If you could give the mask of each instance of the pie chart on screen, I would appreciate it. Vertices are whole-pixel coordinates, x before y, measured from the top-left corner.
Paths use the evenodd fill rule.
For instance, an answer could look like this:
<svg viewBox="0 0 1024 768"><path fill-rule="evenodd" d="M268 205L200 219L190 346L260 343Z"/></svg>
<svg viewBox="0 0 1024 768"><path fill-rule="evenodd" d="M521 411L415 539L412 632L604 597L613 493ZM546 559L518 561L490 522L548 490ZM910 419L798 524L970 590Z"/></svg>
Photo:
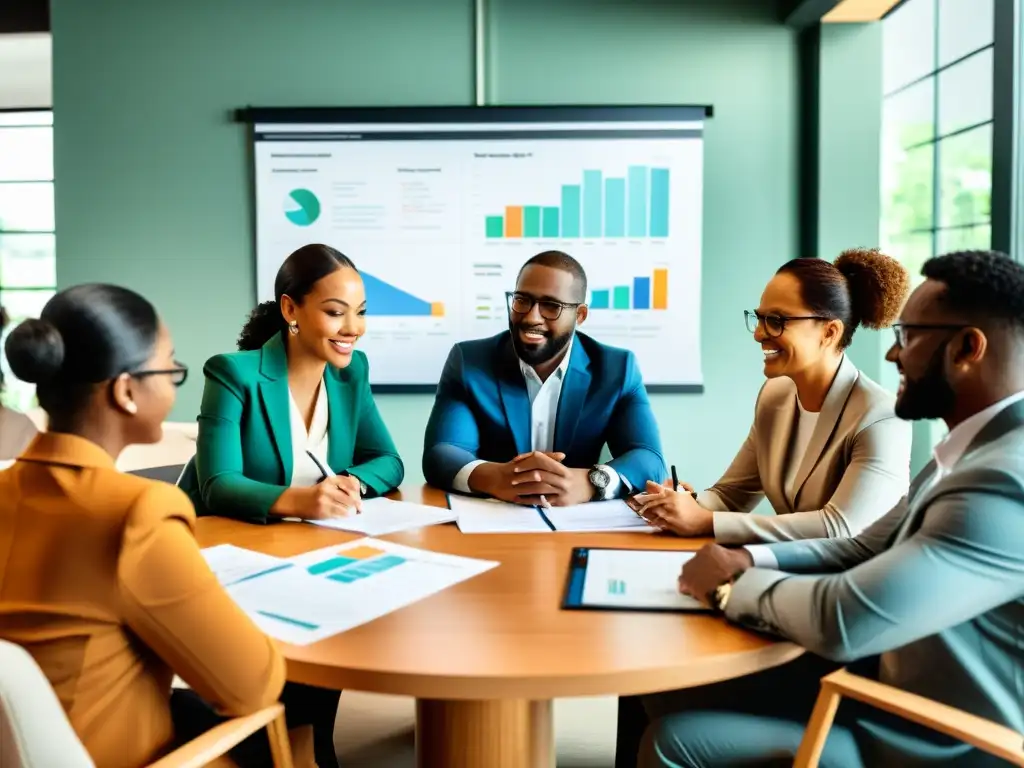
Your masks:
<svg viewBox="0 0 1024 768"><path fill-rule="evenodd" d="M318 219L321 211L320 200L310 191L303 188L291 190L285 200L284 211L289 221L298 226L309 226Z"/></svg>

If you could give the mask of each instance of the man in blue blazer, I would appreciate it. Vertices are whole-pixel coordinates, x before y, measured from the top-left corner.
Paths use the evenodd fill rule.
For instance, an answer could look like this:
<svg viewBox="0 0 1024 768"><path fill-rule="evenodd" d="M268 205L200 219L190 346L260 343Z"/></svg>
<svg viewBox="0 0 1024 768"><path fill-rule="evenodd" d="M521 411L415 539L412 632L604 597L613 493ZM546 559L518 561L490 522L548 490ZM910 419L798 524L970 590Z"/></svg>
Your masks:
<svg viewBox="0 0 1024 768"><path fill-rule="evenodd" d="M445 489L487 495L517 503L566 506L596 499L616 498L666 475L657 425L633 353L606 346L576 331L587 317L587 280L581 265L568 254L550 250L533 257L521 268L515 291L507 294L510 330L493 337L456 344L446 361L425 435L423 470L429 484ZM599 463L601 450L607 444L613 458L607 465Z"/></svg>

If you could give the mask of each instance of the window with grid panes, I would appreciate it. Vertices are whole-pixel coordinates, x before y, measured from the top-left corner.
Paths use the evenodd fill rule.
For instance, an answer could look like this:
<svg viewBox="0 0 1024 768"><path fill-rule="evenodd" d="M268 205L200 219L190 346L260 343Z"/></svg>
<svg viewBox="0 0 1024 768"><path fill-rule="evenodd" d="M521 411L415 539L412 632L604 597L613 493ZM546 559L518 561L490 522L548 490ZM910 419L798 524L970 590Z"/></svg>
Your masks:
<svg viewBox="0 0 1024 768"><path fill-rule="evenodd" d="M56 291L53 155L53 116L50 110L0 110L0 302L10 321L5 334L25 318L38 317L43 306ZM14 378L4 358L2 365L4 384L2 400L7 405L24 411L34 406L34 387Z"/></svg>

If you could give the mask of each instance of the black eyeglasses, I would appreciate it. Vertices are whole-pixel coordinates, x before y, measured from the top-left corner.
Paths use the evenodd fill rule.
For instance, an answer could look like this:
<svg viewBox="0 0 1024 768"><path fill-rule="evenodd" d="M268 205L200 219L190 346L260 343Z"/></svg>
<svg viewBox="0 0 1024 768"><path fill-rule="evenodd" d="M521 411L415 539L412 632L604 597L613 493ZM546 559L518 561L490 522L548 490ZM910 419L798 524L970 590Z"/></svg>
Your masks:
<svg viewBox="0 0 1024 768"><path fill-rule="evenodd" d="M138 371L130 372L129 375L134 378L142 378L159 375L166 375L170 377L172 384L176 387L180 387L185 383L188 373L188 367L184 364L174 360L175 367L170 369L147 369Z"/></svg>
<svg viewBox="0 0 1024 768"><path fill-rule="evenodd" d="M763 323L767 335L774 338L782 335L788 322L799 320L829 320L829 317L813 315L809 316L786 316L778 314L771 314L763 315L755 311L745 310L744 314L747 330L751 333L755 333L759 325Z"/></svg>
<svg viewBox="0 0 1024 768"><path fill-rule="evenodd" d="M579 303L568 303L547 299L538 300L528 294L517 292L506 292L509 310L518 314L528 314L534 306L538 306L541 317L547 320L558 320L564 308L574 309L582 305Z"/></svg>
<svg viewBox="0 0 1024 768"><path fill-rule="evenodd" d="M925 324L903 323L896 323L892 326L895 336L895 342L897 346L905 347L907 342L907 330L950 330L955 331L962 330L972 326L965 324Z"/></svg>

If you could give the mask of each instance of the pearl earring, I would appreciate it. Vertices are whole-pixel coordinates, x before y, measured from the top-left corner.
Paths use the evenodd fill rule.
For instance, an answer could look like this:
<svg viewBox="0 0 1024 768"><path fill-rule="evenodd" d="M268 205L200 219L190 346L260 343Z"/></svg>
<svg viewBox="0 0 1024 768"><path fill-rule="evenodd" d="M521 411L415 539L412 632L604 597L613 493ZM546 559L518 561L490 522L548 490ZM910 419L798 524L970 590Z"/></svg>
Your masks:
<svg viewBox="0 0 1024 768"><path fill-rule="evenodd" d="M288 324L288 331L293 335L297 335L299 330L297 321L293 320Z"/></svg>
<svg viewBox="0 0 1024 768"><path fill-rule="evenodd" d="M125 404L125 409L128 413L133 415L137 413L138 407L137 409L137 405L134 401L130 401Z"/></svg>

